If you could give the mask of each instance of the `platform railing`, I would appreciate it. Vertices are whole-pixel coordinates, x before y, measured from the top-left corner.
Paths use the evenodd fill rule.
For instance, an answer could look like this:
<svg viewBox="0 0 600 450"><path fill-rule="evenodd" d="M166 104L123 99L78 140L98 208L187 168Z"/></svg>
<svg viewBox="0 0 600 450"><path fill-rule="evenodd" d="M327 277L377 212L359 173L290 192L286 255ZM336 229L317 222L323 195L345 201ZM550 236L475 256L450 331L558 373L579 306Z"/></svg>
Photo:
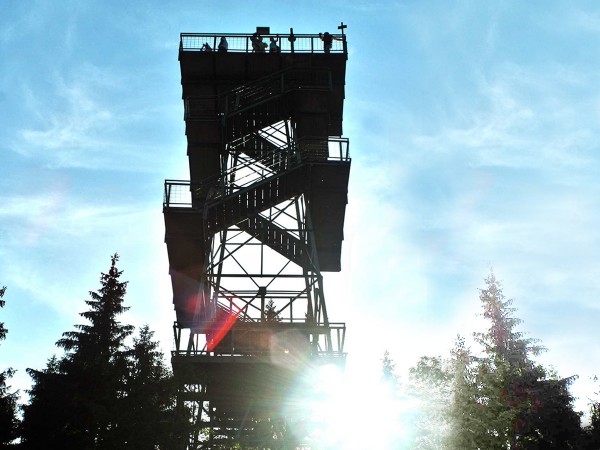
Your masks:
<svg viewBox="0 0 600 450"><path fill-rule="evenodd" d="M252 44L252 34L229 33L225 34L181 33L180 38L180 52L201 51L206 48L205 43L209 46L212 51L218 53L218 49L222 36L226 39L228 48L227 52L240 53L270 53L269 46L271 37L274 38L280 53L325 53L324 47L321 37L317 34L272 34L262 35L262 40L267 46L265 52L254 52ZM333 41L330 53L339 54L347 54L347 45L345 35L337 34L332 34Z"/></svg>
<svg viewBox="0 0 600 450"><path fill-rule="evenodd" d="M230 343L220 348L218 352L220 357L235 356L244 356L265 357L272 356L277 353L286 353L284 340L275 348L265 348L265 345L252 345L252 336L256 336L281 333L283 337L291 331L295 330L308 338L309 334L314 337L327 335L332 338L332 346L328 351L312 344L305 349L311 356L319 358L342 358L347 355L344 351L346 327L345 322L331 322L327 324L308 324L304 322L289 322L285 321L270 323L260 322L238 322L229 331ZM213 356L213 352L205 346L203 348L187 349L180 348L172 351L172 356ZM290 341L290 345L293 347L294 341Z"/></svg>

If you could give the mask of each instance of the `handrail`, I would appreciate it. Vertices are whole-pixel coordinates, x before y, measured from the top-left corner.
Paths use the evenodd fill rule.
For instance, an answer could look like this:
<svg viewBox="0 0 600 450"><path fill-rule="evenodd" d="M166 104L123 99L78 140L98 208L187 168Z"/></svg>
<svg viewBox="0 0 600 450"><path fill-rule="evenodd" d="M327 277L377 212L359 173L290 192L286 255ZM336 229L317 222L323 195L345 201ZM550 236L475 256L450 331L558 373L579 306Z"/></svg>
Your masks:
<svg viewBox="0 0 600 450"><path fill-rule="evenodd" d="M212 33L181 33L179 52L201 52L204 44L208 44L213 51L219 54L218 47L221 37L225 37L228 44L228 52L239 53L253 53L251 37L252 39L252 34L239 33L226 33L222 34ZM279 53L326 53L321 37L317 34L267 34L262 36L263 42L269 45L271 37L275 38L276 43L279 49ZM346 35L338 34L332 34L332 47L329 53L338 54L347 54L347 46ZM266 53L269 53L268 47Z"/></svg>
<svg viewBox="0 0 600 450"><path fill-rule="evenodd" d="M291 91L300 89L323 90L331 91L332 87L331 73L329 69L325 68L313 68L294 67L275 73L234 88L230 91L219 96L225 99L225 108L224 112L225 116L239 112L273 98Z"/></svg>
<svg viewBox="0 0 600 450"><path fill-rule="evenodd" d="M293 330L298 330L313 336L316 340L318 336L330 336L332 340L330 349L322 349L318 346L312 345L304 350L313 357L322 358L346 358L344 350L345 343L346 323L340 322L315 324L296 322L269 322L261 321L259 322L237 322L227 331L233 340L218 350L218 357L237 356L268 357L279 352L272 349L262 348L251 341L244 342L245 338L254 333L258 335L270 332L276 333L280 331ZM209 350L206 345L203 349L172 350L172 357L183 356L213 356L213 350ZM281 353L286 352L282 348ZM239 335L240 340L236 339Z"/></svg>
<svg viewBox="0 0 600 450"><path fill-rule="evenodd" d="M324 68L314 68L292 67L258 79L232 89L217 96L213 95L207 96L192 96L184 99L184 116L185 120L209 121L239 113L247 109L251 108L295 90L332 91L332 82L330 69Z"/></svg>
<svg viewBox="0 0 600 450"><path fill-rule="evenodd" d="M172 350L171 353L172 358L183 357L190 361L189 356L205 356L221 358L236 357L242 356L251 357L261 357L269 358L273 356L274 351L248 351L240 352L235 351L226 353L227 352L219 352L213 355L213 352L209 351L206 349L201 349L197 350ZM311 355L312 356L318 359L324 359L328 358L335 359L345 359L347 356L347 352L338 351L316 350L312 350Z"/></svg>

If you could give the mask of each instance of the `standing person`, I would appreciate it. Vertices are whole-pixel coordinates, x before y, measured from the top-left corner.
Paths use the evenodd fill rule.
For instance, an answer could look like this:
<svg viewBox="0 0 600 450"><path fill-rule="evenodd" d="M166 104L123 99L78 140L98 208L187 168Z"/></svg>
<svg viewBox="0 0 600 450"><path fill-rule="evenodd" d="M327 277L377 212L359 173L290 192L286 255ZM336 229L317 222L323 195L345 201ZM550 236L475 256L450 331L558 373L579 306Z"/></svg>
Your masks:
<svg viewBox="0 0 600 450"><path fill-rule="evenodd" d="M333 37L329 32L324 32L326 33L319 33L319 37L323 42L324 48L324 52L329 54L332 48L332 43L334 39L337 40L341 40L341 39Z"/></svg>
<svg viewBox="0 0 600 450"><path fill-rule="evenodd" d="M269 52L272 53L278 53L280 52L280 48L277 44L276 39L275 37L270 37Z"/></svg>
<svg viewBox="0 0 600 450"><path fill-rule="evenodd" d="M221 37L218 47L218 51L221 52L227 52L228 50L228 43L225 37Z"/></svg>
<svg viewBox="0 0 600 450"><path fill-rule="evenodd" d="M268 46L269 45L265 42L263 42L263 37L259 35L258 36L258 50L256 51L265 53Z"/></svg>
<svg viewBox="0 0 600 450"><path fill-rule="evenodd" d="M252 44L252 51L255 52L259 52L262 46L262 37L257 33L259 32L256 32L251 36L250 40Z"/></svg>

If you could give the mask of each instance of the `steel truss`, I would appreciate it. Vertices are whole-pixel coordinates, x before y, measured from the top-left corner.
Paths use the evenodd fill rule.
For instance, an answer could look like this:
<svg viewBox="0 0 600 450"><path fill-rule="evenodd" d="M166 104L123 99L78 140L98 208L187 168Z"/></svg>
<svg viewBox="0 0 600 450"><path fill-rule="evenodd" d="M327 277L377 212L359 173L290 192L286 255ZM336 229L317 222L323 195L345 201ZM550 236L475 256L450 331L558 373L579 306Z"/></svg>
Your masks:
<svg viewBox="0 0 600 450"><path fill-rule="evenodd" d="M191 431L186 449L230 449L233 442L242 443L244 449L287 449L308 448L305 439L310 433L304 412L296 409L290 396L295 383L313 383L305 378L318 366L327 363L344 364L345 323L331 323L328 315L311 218L310 198L302 191L260 211L250 211L233 225L219 227L217 219L211 220L210 211L263 183L284 178L289 171L306 163L307 149L328 147L328 140L296 142L291 121L285 120L230 142L221 163L221 174L190 188L193 204L204 209L206 251L205 264L198 286L194 327L174 325L175 348L173 362L179 373L189 373L190 377L183 376L178 401L181 410L190 414ZM261 372L250 371L248 390L254 390L250 400L238 398L246 392L244 375L229 382L228 388L223 388L222 371L246 370L247 365L272 367L270 374L277 373L275 382ZM260 392L275 397L265 402Z"/></svg>

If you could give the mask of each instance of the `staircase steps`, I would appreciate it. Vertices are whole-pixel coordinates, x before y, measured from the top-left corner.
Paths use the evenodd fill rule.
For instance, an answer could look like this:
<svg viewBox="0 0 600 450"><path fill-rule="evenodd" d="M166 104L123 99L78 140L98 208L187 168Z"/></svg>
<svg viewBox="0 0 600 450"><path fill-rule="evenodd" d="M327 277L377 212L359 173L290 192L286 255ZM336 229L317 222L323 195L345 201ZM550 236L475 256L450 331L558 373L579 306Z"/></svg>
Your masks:
<svg viewBox="0 0 600 450"><path fill-rule="evenodd" d="M315 68L291 68L276 73L247 84L237 87L222 96L224 103L225 111L221 111L228 117L242 113L245 111L282 96L289 92L302 89L309 90L332 91L332 85L331 74L329 69L316 70Z"/></svg>
<svg viewBox="0 0 600 450"><path fill-rule="evenodd" d="M222 114L225 122L226 140L230 141L289 117L291 113L287 94L294 91L314 91L331 92L332 86L330 71L326 69L320 70L301 68L295 68L282 71L251 83L236 88L222 96L220 101Z"/></svg>
<svg viewBox="0 0 600 450"><path fill-rule="evenodd" d="M232 149L237 152L242 152L274 172L281 172L287 167L289 159L288 148L286 145L277 145L265 137L261 136L257 133L253 134L235 143Z"/></svg>
<svg viewBox="0 0 600 450"><path fill-rule="evenodd" d="M306 267L308 263L306 255L306 246L301 240L290 233L286 230L259 215L256 215L237 223L238 227L283 256L302 267Z"/></svg>
<svg viewBox="0 0 600 450"><path fill-rule="evenodd" d="M210 233L216 233L240 222L301 193L303 184L302 182L305 171L305 166L300 165L279 173L275 174L229 195L207 202L204 213L206 230Z"/></svg>
<svg viewBox="0 0 600 450"><path fill-rule="evenodd" d="M290 114L288 103L286 97L278 97L248 110L242 114L237 114L227 118L225 124L225 137L228 142L232 141L264 128L275 123L289 118Z"/></svg>

